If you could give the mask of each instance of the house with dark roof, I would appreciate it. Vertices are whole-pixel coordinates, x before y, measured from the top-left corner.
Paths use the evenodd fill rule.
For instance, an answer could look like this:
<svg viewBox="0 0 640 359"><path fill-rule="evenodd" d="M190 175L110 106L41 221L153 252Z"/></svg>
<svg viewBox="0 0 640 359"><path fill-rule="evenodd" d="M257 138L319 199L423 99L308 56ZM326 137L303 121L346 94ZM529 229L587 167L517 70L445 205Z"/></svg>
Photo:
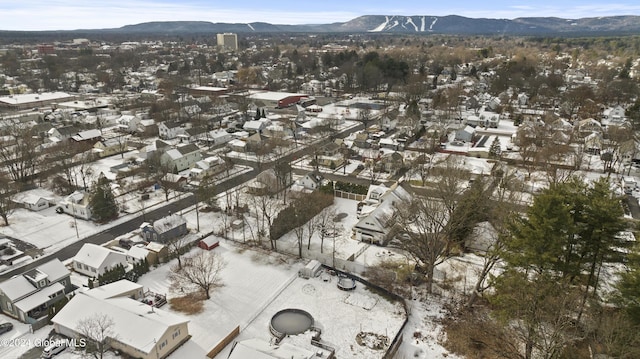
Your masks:
<svg viewBox="0 0 640 359"><path fill-rule="evenodd" d="M317 172L312 172L308 173L303 177L297 181L299 185L303 186L305 189L314 190L320 187L322 184L323 179L324 179L322 175Z"/></svg>
<svg viewBox="0 0 640 359"><path fill-rule="evenodd" d="M167 150L162 154L160 159L162 164L172 169L175 173L183 171L192 167L203 158L199 147L194 144L186 144L188 145L179 146L174 149Z"/></svg>
<svg viewBox="0 0 640 359"><path fill-rule="evenodd" d="M188 233L186 221L183 217L177 214L172 214L155 221L153 224L149 223L143 223L140 228L142 237L149 241L153 241L163 243L167 243Z"/></svg>
<svg viewBox="0 0 640 359"><path fill-rule="evenodd" d="M70 293L73 289L70 279L70 272L59 259L54 259L31 270L0 283L0 310L5 314L26 323L32 324L45 319L48 313L48 308L64 298L66 294Z"/></svg>
<svg viewBox="0 0 640 359"><path fill-rule="evenodd" d="M94 129L90 129L92 130L88 130L79 132L71 137L72 140L79 143L84 142L94 143L100 140L102 136L100 130Z"/></svg>
<svg viewBox="0 0 640 359"><path fill-rule="evenodd" d="M163 139L173 139L184 132L184 129L180 123L175 121L165 121L158 124L158 129L159 137Z"/></svg>
<svg viewBox="0 0 640 359"><path fill-rule="evenodd" d="M53 137L57 138L60 140L65 140L69 139L74 135L78 133L78 129L74 126L62 126L64 127L52 128L47 132L47 133L50 138Z"/></svg>

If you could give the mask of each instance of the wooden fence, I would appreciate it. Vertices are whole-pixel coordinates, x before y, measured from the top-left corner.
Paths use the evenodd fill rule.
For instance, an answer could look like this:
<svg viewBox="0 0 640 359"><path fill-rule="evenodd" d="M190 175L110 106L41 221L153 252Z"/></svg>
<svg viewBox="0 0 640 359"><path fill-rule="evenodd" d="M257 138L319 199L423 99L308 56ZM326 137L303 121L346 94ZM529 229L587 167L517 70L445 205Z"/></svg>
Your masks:
<svg viewBox="0 0 640 359"><path fill-rule="evenodd" d="M218 354L229 344L240 334L240 326L238 326L233 330L214 347L207 355L208 358L213 358Z"/></svg>

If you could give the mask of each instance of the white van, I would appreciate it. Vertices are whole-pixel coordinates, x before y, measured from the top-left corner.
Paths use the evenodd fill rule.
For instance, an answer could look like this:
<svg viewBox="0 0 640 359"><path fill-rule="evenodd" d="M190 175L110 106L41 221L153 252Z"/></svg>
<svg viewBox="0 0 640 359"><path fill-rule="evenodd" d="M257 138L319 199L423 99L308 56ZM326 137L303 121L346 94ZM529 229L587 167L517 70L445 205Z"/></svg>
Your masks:
<svg viewBox="0 0 640 359"><path fill-rule="evenodd" d="M45 347L42 354L42 358L51 358L57 354L63 351L66 347L66 341L62 340L56 340Z"/></svg>

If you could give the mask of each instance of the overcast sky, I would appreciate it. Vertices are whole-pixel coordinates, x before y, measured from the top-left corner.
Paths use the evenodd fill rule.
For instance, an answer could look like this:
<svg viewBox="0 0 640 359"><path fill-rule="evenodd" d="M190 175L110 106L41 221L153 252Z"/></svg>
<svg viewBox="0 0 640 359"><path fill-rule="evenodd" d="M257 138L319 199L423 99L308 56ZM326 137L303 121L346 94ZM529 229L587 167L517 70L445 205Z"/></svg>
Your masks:
<svg viewBox="0 0 640 359"><path fill-rule="evenodd" d="M347 21L361 15L428 15L441 16L454 14L468 17L503 18L511 19L519 17L550 16L572 19L584 17L593 17L619 15L640 15L640 0L622 0L613 2L584 0L545 0L516 2L503 0L480 1L474 0L441 1L407 0L384 1L368 0L317 0L313 1L245 0L233 1L181 0L29 0L0 0L0 30L62 30L112 28L149 21L175 21L184 20L234 23L265 22L276 24L315 24Z"/></svg>

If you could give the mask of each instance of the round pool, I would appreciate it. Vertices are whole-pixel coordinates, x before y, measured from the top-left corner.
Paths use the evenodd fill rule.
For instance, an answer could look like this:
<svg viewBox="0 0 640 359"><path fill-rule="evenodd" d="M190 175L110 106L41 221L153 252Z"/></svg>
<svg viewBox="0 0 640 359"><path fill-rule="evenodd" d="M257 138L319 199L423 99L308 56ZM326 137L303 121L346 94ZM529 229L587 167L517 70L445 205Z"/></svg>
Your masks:
<svg viewBox="0 0 640 359"><path fill-rule="evenodd" d="M356 287L356 283L354 279L347 277L341 276L338 281L337 285L339 289L346 291L354 290Z"/></svg>
<svg viewBox="0 0 640 359"><path fill-rule="evenodd" d="M270 328L272 334L277 337L281 338L287 335L296 335L305 332L313 327L314 321L313 317L306 311L298 309L285 309L276 313L271 319Z"/></svg>

